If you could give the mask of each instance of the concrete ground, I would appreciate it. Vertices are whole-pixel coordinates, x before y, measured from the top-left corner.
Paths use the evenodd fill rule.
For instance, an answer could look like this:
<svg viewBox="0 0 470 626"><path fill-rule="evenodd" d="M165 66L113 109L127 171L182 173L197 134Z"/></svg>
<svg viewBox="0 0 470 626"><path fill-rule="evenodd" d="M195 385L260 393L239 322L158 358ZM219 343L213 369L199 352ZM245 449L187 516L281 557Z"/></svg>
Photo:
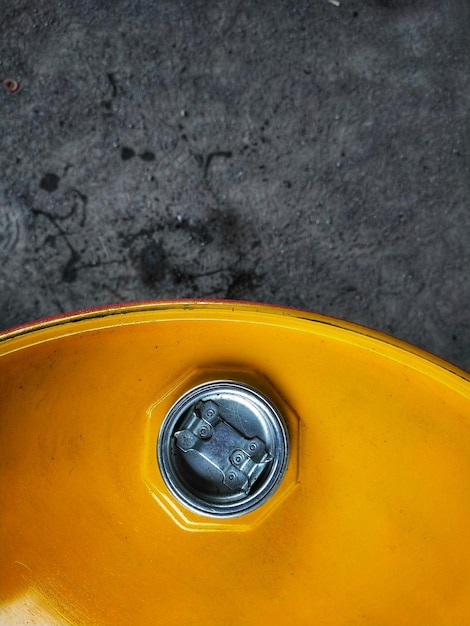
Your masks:
<svg viewBox="0 0 470 626"><path fill-rule="evenodd" d="M226 0L112 0L0 0L0 79L11 78L20 84L0 86L0 328L74 309L124 301L173 298L223 298L264 301L300 307L361 323L410 341L470 370L470 8L469 0Z"/></svg>

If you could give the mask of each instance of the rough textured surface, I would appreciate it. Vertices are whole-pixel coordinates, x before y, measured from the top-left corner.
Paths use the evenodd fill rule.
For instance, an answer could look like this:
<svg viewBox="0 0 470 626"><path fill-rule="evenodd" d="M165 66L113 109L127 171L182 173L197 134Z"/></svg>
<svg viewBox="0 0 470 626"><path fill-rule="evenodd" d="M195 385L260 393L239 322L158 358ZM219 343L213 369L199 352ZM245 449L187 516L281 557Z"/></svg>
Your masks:
<svg viewBox="0 0 470 626"><path fill-rule="evenodd" d="M117 301L187 297L250 299L297 306L359 322L398 336L470 369L470 3L466 0L342 0L339 8L329 1L227 0L222 1L96 0L0 0L0 77L18 80L19 91L0 90L0 328L47 315Z"/></svg>

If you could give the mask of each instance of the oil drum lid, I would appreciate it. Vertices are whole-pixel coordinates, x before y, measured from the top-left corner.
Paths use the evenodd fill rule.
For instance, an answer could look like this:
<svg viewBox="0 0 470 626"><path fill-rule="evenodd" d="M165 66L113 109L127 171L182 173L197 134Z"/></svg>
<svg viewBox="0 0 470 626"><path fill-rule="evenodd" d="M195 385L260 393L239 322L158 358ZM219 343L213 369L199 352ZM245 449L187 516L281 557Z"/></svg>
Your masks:
<svg viewBox="0 0 470 626"><path fill-rule="evenodd" d="M286 624L354 624L462 626L470 624L470 497L470 374L393 338L341 321L305 312L254 304L185 302L145 303L72 314L0 333L0 623L94 626L125 624L280 626Z"/></svg>
<svg viewBox="0 0 470 626"><path fill-rule="evenodd" d="M273 492L281 481L287 465L288 455L288 435L283 419L272 403L258 391L244 384L231 381L213 381L194 388L182 396L169 411L160 431L157 454L162 475L169 489L180 502L196 512L215 517L232 517L249 512L261 505Z"/></svg>

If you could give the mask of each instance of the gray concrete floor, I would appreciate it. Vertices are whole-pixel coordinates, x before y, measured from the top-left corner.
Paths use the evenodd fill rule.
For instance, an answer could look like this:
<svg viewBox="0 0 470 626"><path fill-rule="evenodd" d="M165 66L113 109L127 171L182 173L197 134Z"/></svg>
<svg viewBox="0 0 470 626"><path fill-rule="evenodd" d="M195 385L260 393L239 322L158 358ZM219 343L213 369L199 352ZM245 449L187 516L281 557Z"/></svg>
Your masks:
<svg viewBox="0 0 470 626"><path fill-rule="evenodd" d="M268 0L179 1L141 0L0 0L0 79L11 77L20 83L16 92L0 87L0 328L78 308L133 300L195 297L246 299L297 306L358 322L408 340L470 370L470 4L469 0L341 0L339 7L327 0L294 1Z"/></svg>

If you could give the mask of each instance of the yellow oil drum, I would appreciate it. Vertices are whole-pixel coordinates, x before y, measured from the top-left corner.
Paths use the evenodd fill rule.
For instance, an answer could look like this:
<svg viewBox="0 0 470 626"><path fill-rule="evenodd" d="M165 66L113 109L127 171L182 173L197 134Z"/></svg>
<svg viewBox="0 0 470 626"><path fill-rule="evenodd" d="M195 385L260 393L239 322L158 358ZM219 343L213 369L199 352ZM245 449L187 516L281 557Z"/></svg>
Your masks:
<svg viewBox="0 0 470 626"><path fill-rule="evenodd" d="M1 624L150 625L172 626L355 625L469 626L470 620L470 378L467 373L395 339L345 322L300 311L255 304L179 301L121 306L78 313L36 323L0 334L1 503L0 532Z"/></svg>

